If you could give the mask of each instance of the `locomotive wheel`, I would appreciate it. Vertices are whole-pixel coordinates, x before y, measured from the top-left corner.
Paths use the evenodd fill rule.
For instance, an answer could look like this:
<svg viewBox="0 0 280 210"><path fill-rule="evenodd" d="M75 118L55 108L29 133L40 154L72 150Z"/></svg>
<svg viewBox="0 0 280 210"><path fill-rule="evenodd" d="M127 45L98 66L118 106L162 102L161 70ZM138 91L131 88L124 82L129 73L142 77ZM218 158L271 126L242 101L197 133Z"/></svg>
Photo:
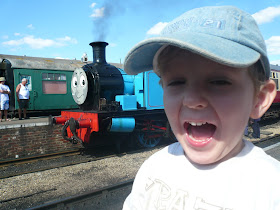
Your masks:
<svg viewBox="0 0 280 210"><path fill-rule="evenodd" d="M158 133L148 132L150 133L144 132L146 133L135 133L135 137L136 139L137 145L143 148L152 148L158 145L162 138L162 135Z"/></svg>

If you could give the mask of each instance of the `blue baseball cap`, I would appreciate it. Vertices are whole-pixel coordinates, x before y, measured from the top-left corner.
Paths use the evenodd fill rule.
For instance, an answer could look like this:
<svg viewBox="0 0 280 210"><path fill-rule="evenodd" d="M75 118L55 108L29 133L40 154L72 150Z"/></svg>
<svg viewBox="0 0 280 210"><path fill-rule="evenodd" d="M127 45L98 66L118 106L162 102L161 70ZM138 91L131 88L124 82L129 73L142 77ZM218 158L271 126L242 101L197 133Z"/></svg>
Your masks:
<svg viewBox="0 0 280 210"><path fill-rule="evenodd" d="M256 22L250 14L232 6L214 6L212 7L204 7L195 9L188 11L167 24L159 36L147 39L139 43L130 50L125 59L124 68L127 74L135 75L139 73L153 69L153 60L156 54L162 46L171 45L187 50L224 65L236 68L245 68L250 66L260 60L266 76L269 79L270 71L270 67L266 49L266 45Z"/></svg>

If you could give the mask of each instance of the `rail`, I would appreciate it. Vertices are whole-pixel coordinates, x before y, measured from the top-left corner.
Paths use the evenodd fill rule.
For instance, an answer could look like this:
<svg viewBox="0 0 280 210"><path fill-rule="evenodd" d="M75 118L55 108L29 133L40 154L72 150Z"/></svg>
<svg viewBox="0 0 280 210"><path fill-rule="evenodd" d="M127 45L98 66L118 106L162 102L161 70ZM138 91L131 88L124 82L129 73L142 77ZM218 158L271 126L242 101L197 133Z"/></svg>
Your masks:
<svg viewBox="0 0 280 210"><path fill-rule="evenodd" d="M132 186L134 179L131 180L105 187L105 188L94 190L90 192L75 196L70 197L52 202L37 206L30 208L30 210L36 210L41 209L39 210L49 209L47 210L56 209L62 210L65 209L121 209L124 201L131 191Z"/></svg>

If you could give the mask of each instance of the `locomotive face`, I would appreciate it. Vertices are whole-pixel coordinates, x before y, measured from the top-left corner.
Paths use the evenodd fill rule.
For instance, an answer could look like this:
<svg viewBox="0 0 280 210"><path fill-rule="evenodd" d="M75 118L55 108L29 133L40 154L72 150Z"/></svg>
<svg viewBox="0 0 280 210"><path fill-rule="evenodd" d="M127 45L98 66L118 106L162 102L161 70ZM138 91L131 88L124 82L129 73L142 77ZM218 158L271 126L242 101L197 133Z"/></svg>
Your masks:
<svg viewBox="0 0 280 210"><path fill-rule="evenodd" d="M88 90L88 82L86 74L84 70L80 68L75 70L72 76L71 87L72 95L75 102L79 105L83 104L85 101L87 96Z"/></svg>

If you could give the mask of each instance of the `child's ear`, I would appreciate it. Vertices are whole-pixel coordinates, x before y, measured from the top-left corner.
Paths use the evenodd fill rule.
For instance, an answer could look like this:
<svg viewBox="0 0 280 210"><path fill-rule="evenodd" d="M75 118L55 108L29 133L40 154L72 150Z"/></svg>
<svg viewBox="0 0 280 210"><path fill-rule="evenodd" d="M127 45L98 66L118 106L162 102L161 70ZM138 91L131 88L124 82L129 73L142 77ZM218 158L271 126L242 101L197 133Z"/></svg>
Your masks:
<svg viewBox="0 0 280 210"><path fill-rule="evenodd" d="M268 80L265 84L261 86L260 90L257 95L254 102L254 106L251 113L250 117L253 119L255 119L259 118L268 110L274 99L276 95L276 86L274 81L272 80Z"/></svg>

